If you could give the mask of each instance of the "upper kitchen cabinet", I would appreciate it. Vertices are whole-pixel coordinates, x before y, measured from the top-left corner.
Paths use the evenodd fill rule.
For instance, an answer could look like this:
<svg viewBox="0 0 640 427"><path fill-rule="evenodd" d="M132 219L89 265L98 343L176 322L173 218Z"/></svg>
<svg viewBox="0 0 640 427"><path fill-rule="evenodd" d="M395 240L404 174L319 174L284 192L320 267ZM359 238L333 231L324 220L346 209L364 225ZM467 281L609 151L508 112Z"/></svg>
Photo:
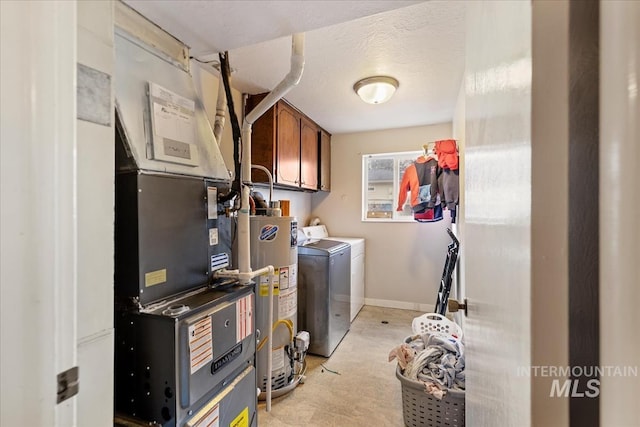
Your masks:
<svg viewBox="0 0 640 427"><path fill-rule="evenodd" d="M331 187L331 135L324 130L320 130L320 144L319 171L319 189L323 191L330 191Z"/></svg>
<svg viewBox="0 0 640 427"><path fill-rule="evenodd" d="M252 163L263 166L270 170L273 175L274 183L291 188L295 188L315 191L319 189L328 190L320 187L320 180L323 175L321 171L322 166L320 158L321 134L328 135L319 126L298 110L284 100L280 100L254 123L252 135ZM251 111L263 99L265 94L248 96L246 107L246 112ZM252 181L258 183L267 182L267 178L263 171L255 169L252 172Z"/></svg>
<svg viewBox="0 0 640 427"><path fill-rule="evenodd" d="M318 188L318 129L315 123L312 122L304 117L301 117L300 121L301 125L300 143L301 159L300 165L301 171L301 187L306 189L317 190Z"/></svg>
<svg viewBox="0 0 640 427"><path fill-rule="evenodd" d="M296 111L280 101L276 106L276 139L268 144L275 153L276 160L275 167L270 169L274 176L274 181L277 183L298 186L300 183L300 160L301 152L300 135L301 125L299 116ZM259 146L253 145L252 155Z"/></svg>

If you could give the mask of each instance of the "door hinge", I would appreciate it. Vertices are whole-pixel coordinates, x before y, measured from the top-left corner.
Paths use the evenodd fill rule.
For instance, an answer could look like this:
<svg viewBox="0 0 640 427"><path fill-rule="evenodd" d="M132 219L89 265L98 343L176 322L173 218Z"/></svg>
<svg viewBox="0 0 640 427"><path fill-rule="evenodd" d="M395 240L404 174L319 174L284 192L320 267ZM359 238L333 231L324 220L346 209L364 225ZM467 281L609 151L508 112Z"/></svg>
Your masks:
<svg viewBox="0 0 640 427"><path fill-rule="evenodd" d="M73 367L58 374L57 377L57 403L60 403L77 394L79 390L79 367Z"/></svg>

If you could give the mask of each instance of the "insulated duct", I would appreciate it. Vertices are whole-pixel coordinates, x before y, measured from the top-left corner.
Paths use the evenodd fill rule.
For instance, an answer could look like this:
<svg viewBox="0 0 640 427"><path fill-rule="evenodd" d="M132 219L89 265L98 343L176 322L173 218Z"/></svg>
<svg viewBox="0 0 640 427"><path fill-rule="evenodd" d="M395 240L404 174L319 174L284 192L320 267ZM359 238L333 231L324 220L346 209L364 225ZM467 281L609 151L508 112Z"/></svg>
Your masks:
<svg viewBox="0 0 640 427"><path fill-rule="evenodd" d="M118 129L125 144L125 154L132 158L136 167L143 171L167 173L204 177L228 181L229 175L204 107L196 92L192 77L187 71L166 60L165 55L142 43L131 35L116 26L114 41L116 54L114 80L118 83L115 87L116 109L120 125Z"/></svg>

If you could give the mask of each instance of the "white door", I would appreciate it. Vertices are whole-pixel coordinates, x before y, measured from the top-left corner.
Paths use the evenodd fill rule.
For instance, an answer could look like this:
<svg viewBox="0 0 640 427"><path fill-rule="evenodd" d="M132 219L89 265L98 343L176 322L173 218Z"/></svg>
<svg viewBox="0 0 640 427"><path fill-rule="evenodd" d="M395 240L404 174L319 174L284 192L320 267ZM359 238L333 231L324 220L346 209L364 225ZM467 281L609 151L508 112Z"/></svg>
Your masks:
<svg viewBox="0 0 640 427"><path fill-rule="evenodd" d="M74 397L57 403L57 374L76 366L76 235L75 144L76 11L76 2L17 2L1 1L1 29L1 207L1 388L0 426L71 426L76 424L76 403Z"/></svg>
<svg viewBox="0 0 640 427"><path fill-rule="evenodd" d="M470 306L465 323L466 351L466 410L467 424L473 426L530 426L531 411L530 378L517 376L518 368L530 366L530 305L531 155L531 2L467 2L465 103L466 107L464 200L465 210L461 244L464 248L465 287Z"/></svg>
<svg viewBox="0 0 640 427"><path fill-rule="evenodd" d="M603 1L596 3L531 1L527 2L469 2L467 12L465 167L465 212L463 220L464 274L469 310L465 323L467 374L467 424L472 425L557 426L572 425L637 425L637 361L640 357L640 343L628 333L630 325L637 325L639 228L638 155L638 51L640 8L636 2ZM597 367L616 367L626 374L600 374L599 387L587 391L563 372L571 366L587 372Z"/></svg>
<svg viewBox="0 0 640 427"><path fill-rule="evenodd" d="M640 264L637 257L640 252L640 192L637 185L640 180L640 101L638 95L640 83L640 2L601 1L600 14L601 24L600 39L601 55L600 78L600 147L600 190L608 193L609 197L601 199L600 214L600 355L602 366L635 367L637 372L640 359L640 340L637 333L632 333L632 325L640 325L640 289L638 282L640 275ZM637 402L640 395L640 379L636 376L606 376L602 378L600 402L600 426L638 425L638 409Z"/></svg>

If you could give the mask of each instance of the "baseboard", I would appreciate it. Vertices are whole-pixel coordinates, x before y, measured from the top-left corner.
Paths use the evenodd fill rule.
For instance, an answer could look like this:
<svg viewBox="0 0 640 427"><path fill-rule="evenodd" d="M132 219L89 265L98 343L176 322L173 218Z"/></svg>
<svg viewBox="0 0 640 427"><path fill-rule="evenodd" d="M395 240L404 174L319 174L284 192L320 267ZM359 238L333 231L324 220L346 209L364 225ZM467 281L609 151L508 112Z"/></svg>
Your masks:
<svg viewBox="0 0 640 427"><path fill-rule="evenodd" d="M78 346L82 346L105 338L106 337L110 337L111 340L114 340L113 336L115 331L114 328L108 328L99 331L95 333L89 335L78 339Z"/></svg>
<svg viewBox="0 0 640 427"><path fill-rule="evenodd" d="M429 312L433 312L434 306L430 304L415 303L402 301L388 300L365 298L365 305L375 306L380 307L402 309L420 311L425 313Z"/></svg>

